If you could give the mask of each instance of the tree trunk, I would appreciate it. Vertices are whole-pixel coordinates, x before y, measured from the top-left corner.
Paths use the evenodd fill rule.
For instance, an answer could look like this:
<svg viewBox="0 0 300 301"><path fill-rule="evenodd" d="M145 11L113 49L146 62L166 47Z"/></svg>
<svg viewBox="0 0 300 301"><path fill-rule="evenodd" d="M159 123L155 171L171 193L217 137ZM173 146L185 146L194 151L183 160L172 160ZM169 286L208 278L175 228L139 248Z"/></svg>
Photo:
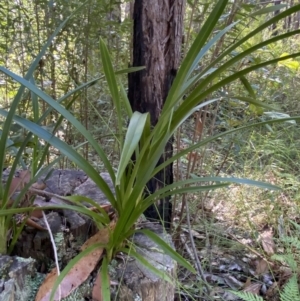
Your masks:
<svg viewBox="0 0 300 301"><path fill-rule="evenodd" d="M136 0L134 6L133 18L134 22L133 39L133 66L146 66L145 70L138 72L129 74L129 90L128 95L133 111L146 112L150 112L151 124L154 126L157 122L162 108L177 71L180 62L183 24L183 17L185 0ZM169 198L164 200L160 200L158 204L149 208L145 213L146 217L150 219L161 220L168 226L171 221L171 214L172 210ZM155 176L147 185L148 190L147 193L152 193L158 189L173 182L173 170L171 164ZM159 164L171 157L173 152L172 139L166 147L164 156L161 158Z"/></svg>
<svg viewBox="0 0 300 301"><path fill-rule="evenodd" d="M278 23L273 23L272 28L272 32L273 30L272 36L276 36L278 35L277 24ZM274 0L274 5L278 5L281 4L281 1L278 1ZM280 12L280 10L276 10L274 13L274 16L278 15Z"/></svg>

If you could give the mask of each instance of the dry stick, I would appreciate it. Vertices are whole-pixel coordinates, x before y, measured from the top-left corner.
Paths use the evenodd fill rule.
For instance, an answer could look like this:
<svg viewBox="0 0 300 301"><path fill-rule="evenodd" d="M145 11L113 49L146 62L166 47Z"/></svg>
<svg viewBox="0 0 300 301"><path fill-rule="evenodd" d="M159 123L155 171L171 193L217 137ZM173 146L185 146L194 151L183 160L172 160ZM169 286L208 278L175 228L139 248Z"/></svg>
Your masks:
<svg viewBox="0 0 300 301"><path fill-rule="evenodd" d="M181 164L181 158L178 158L176 161L176 173L174 170L174 177L175 175L177 182L179 179L180 175L179 167ZM171 220L172 221L174 220L176 210L175 210L177 203L177 195L175 195L173 201L172 211ZM180 126L177 131L176 138L177 154L180 150ZM171 223L170 226L170 232L171 234L174 227L173 223ZM176 232L176 229L175 230Z"/></svg>
<svg viewBox="0 0 300 301"><path fill-rule="evenodd" d="M183 202L182 206L183 208L185 204L186 214L188 229L189 234L192 250L194 254L193 258L194 257L196 261L196 266L198 273L200 276L207 290L207 294L209 297L210 293L210 288L206 281L204 273L199 259L198 256L194 240L191 229L190 216L188 203L186 200L186 193L185 195L184 193L182 202ZM182 172L181 174L181 179L182 177ZM177 230L178 232L178 227Z"/></svg>
<svg viewBox="0 0 300 301"><path fill-rule="evenodd" d="M37 195L44 196L54 197L63 201L69 204L74 205L74 202L71 201L64 197L53 193L38 189L33 188L29 188L29 191L32 192Z"/></svg>
<svg viewBox="0 0 300 301"><path fill-rule="evenodd" d="M194 255L196 261L196 265L199 276L200 275L207 290L207 295L210 295L210 288L205 279L205 277L204 272L199 259L196 248L194 240L191 229L190 216L188 203L187 201L185 205L186 207L186 217L187 221L188 229L191 245Z"/></svg>
<svg viewBox="0 0 300 301"><path fill-rule="evenodd" d="M187 237L182 235L180 235L180 239L182 244L185 248L192 261L194 262L193 265L197 270L197 265L195 263L196 259L195 258L194 253L189 246L187 242Z"/></svg>
<svg viewBox="0 0 300 301"><path fill-rule="evenodd" d="M60 273L60 270L58 260L57 250L56 247L52 232L46 217L45 213L42 211L44 221L49 234L50 238L54 253L55 262L57 270L57 274L59 277ZM59 300L61 300L61 285L59 285Z"/></svg>

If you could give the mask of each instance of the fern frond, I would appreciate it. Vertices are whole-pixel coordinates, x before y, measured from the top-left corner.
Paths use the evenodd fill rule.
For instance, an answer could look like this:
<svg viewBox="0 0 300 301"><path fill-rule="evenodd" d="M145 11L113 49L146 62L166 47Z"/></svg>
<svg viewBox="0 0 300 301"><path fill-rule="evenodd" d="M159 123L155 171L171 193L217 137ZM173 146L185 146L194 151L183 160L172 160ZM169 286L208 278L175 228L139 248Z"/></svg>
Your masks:
<svg viewBox="0 0 300 301"><path fill-rule="evenodd" d="M296 228L294 229L297 229L300 233L300 225L291 220L288 221Z"/></svg>
<svg viewBox="0 0 300 301"><path fill-rule="evenodd" d="M298 269L298 265L293 255L294 254L289 253L287 254L280 254L282 255L276 254L272 255L271 259L276 260L285 263L293 270L291 271L297 271ZM300 299L298 300L300 301Z"/></svg>
<svg viewBox="0 0 300 301"><path fill-rule="evenodd" d="M297 280L297 276L295 273L289 280L284 287L283 291L280 294L280 300L283 301L293 301L300 300L300 296L298 284Z"/></svg>
<svg viewBox="0 0 300 301"><path fill-rule="evenodd" d="M233 294L237 296L243 300L246 301L262 301L265 300L261 297L251 293L247 292L243 292L229 291ZM294 299L294 301L296 300L298 299Z"/></svg>
<svg viewBox="0 0 300 301"><path fill-rule="evenodd" d="M300 250L300 240L295 236L283 236L280 240L286 244L292 245L293 246Z"/></svg>

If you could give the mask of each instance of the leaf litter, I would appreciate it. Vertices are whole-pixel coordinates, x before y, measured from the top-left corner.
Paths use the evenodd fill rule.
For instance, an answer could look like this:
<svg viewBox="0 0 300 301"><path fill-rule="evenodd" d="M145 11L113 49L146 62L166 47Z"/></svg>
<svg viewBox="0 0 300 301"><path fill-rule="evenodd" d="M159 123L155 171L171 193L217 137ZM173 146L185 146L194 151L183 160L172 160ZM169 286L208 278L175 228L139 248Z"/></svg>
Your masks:
<svg viewBox="0 0 300 301"><path fill-rule="evenodd" d="M94 270L100 261L102 257L104 249L100 247L84 256L75 263L60 284L60 288L56 291L54 299L55 301L68 296L85 281ZM35 301L49 301L53 286L58 277L57 268L54 268L46 277L46 278L39 289ZM81 248L81 251L83 251L96 243L100 243L104 245L108 243L109 239L109 234L112 228L113 228L113 224L111 224L110 228L104 228L99 230L95 235L91 237L85 242ZM97 280L92 294L100 301L101 301L101 292L98 290L102 287L99 284L99 279Z"/></svg>

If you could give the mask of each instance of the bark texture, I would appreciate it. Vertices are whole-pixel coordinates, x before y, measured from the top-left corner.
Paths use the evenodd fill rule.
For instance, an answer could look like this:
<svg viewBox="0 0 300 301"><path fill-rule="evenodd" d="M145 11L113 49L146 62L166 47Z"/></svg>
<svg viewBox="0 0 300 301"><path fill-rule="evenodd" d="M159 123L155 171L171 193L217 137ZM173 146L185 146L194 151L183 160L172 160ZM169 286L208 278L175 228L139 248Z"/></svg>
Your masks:
<svg viewBox="0 0 300 301"><path fill-rule="evenodd" d="M134 21L133 40L133 66L146 66L145 70L138 72L129 74L129 91L128 95L133 110L141 112L149 112L151 117L151 124L156 125L162 108L177 71L179 65L181 52L184 4L185 0L135 0L133 16ZM145 212L146 216L151 219L162 219L168 225L171 220L171 213L172 209L168 198L157 203L158 213L154 205ZM151 193L160 188L173 182L173 175L172 164L158 174L148 184L148 192ZM173 152L172 141L170 141L166 147L164 156L160 159L160 163L171 157Z"/></svg>
<svg viewBox="0 0 300 301"><path fill-rule="evenodd" d="M272 26L272 31L273 31L272 35L275 36L279 35L278 34L278 30L276 30L277 28L277 23L274 23ZM274 1L274 5L278 5L281 4L281 1ZM274 13L274 16L278 15L280 12L280 10L276 10Z"/></svg>

